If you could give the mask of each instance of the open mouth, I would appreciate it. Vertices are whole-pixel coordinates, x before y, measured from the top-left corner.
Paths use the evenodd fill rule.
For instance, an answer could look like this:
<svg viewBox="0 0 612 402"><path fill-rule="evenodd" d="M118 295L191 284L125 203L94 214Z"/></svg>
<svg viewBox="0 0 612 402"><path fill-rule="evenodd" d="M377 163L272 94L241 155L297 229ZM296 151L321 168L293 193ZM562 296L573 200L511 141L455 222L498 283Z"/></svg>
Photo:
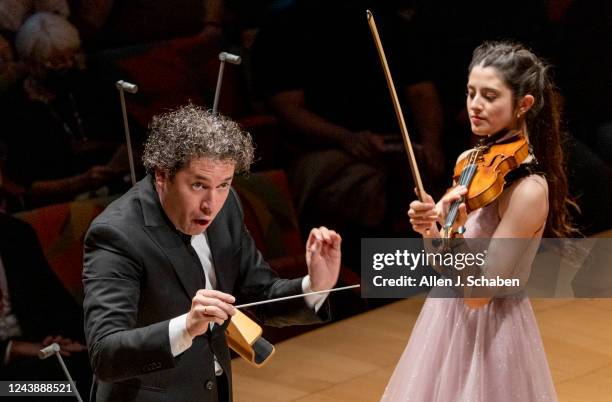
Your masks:
<svg viewBox="0 0 612 402"><path fill-rule="evenodd" d="M209 224L210 222L210 220L206 219L194 219L194 222L199 225L201 226L205 226Z"/></svg>

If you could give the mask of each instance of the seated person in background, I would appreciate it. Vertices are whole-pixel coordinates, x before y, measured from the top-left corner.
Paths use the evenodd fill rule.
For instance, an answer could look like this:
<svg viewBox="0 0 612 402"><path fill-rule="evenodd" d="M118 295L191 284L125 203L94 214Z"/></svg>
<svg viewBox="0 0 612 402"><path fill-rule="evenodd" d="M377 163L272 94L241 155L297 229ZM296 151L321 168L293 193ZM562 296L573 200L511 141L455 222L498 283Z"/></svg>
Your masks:
<svg viewBox="0 0 612 402"><path fill-rule="evenodd" d="M410 114L407 121L424 173L429 173L429 180L435 180L443 172L444 160L441 148L442 113L436 90L427 75L425 47L421 45L416 22L403 16L408 15L390 5L366 1L302 1L284 11L260 30L254 44L252 58L256 90L286 127L287 139L295 154L288 157L291 181L296 193L298 212L303 223L332 225L340 227L385 228L392 224L391 211L400 214L408 204L413 187L396 117L382 69L366 19L365 9L373 8L399 95L408 102Z"/></svg>
<svg viewBox="0 0 612 402"><path fill-rule="evenodd" d="M117 148L117 142L112 140L112 136L122 132L112 127L113 120L98 103L100 95L85 79L79 60L80 40L77 30L62 17L49 13L37 13L28 18L16 36L16 51L26 66L27 76L4 97L1 107L7 117L3 122L0 140L6 147L6 175L14 182L23 187L24 207L69 200L78 194L97 189L118 176L121 170L105 165Z"/></svg>
<svg viewBox="0 0 612 402"><path fill-rule="evenodd" d="M199 34L203 41L209 41L215 43L222 40L224 12L224 0L125 0L121 1L109 0L80 0L75 13L75 24L83 36L87 49L95 48L99 50L129 46L148 45L155 42L181 37L191 36Z"/></svg>
<svg viewBox="0 0 612 402"><path fill-rule="evenodd" d="M55 358L42 361L36 356L40 349L54 342L59 344L67 365L81 392L86 392L91 380L91 373L83 340L82 317L79 307L71 295L67 292L46 261L35 233L29 225L4 213L0 213L0 377L4 380L38 381L49 380L66 380L63 371Z"/></svg>
<svg viewBox="0 0 612 402"><path fill-rule="evenodd" d="M22 63L15 60L13 51L10 43L4 36L0 35L0 98L3 97L5 92L16 82L22 78L24 71Z"/></svg>
<svg viewBox="0 0 612 402"><path fill-rule="evenodd" d="M11 37L19 30L26 19L32 14L38 12L46 12L53 13L66 18L70 17L70 9L67 0L0 0L0 31L4 31Z"/></svg>

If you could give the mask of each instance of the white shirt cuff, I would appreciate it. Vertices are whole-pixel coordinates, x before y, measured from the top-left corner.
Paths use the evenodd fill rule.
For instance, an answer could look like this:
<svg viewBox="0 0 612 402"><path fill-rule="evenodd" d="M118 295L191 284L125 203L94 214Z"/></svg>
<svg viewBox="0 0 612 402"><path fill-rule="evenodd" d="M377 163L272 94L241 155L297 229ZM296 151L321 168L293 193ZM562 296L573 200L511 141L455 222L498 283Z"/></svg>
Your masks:
<svg viewBox="0 0 612 402"><path fill-rule="evenodd" d="M320 309L327 297L328 297L329 293L319 293L321 294L308 295L304 296L305 303L316 312ZM310 276L306 275L302 281L302 289L303 293L307 293L312 292Z"/></svg>
<svg viewBox="0 0 612 402"><path fill-rule="evenodd" d="M180 316L174 318L170 320L169 325L169 337L172 355L175 357L179 355L188 349L192 344L192 339L187 330L186 325L187 313Z"/></svg>

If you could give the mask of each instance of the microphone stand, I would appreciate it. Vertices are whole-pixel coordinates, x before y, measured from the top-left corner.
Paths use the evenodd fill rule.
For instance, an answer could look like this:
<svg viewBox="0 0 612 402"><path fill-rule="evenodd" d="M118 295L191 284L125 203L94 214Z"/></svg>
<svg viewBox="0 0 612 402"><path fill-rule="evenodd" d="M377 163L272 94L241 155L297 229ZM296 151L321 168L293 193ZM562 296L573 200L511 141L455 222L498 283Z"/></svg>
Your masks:
<svg viewBox="0 0 612 402"><path fill-rule="evenodd" d="M226 61L232 64L237 65L241 64L241 58L240 56L225 52L221 52L219 55L220 64L217 83L216 88L212 111L215 115L218 110L218 104L223 77L225 63Z"/></svg>
<svg viewBox="0 0 612 402"><path fill-rule="evenodd" d="M40 350L38 354L39 358L43 360L55 354L72 388L73 393L79 402L83 402L83 401L69 372L60 354L60 346L56 343L52 343L52 344Z"/></svg>
<svg viewBox="0 0 612 402"><path fill-rule="evenodd" d="M119 91L122 110L125 134L127 147L131 178L132 185L136 184L135 168L134 165L131 141L127 115L125 102L124 91L129 93L134 94L138 91L138 86L122 80L116 81L116 87Z"/></svg>

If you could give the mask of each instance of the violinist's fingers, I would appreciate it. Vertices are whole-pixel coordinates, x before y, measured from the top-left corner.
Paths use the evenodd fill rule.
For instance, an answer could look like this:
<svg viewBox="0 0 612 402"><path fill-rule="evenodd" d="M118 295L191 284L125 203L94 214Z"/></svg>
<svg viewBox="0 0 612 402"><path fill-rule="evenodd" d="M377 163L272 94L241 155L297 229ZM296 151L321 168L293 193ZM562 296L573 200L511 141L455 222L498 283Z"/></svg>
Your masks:
<svg viewBox="0 0 612 402"><path fill-rule="evenodd" d="M411 208L407 211L407 215L412 218L413 217L421 217L428 216L437 215L437 212L435 208L435 205L431 204L430 205L426 204L424 205L418 205L412 206L411 204Z"/></svg>
<svg viewBox="0 0 612 402"><path fill-rule="evenodd" d="M456 185L451 191L451 193L459 195L465 195L468 191L467 192L467 187L463 185Z"/></svg>
<svg viewBox="0 0 612 402"><path fill-rule="evenodd" d="M415 231L422 234L424 233L428 233L430 231L431 227L430 225L412 225L414 231Z"/></svg>
<svg viewBox="0 0 612 402"><path fill-rule="evenodd" d="M421 195L423 199L418 201L425 203L434 203L432 196L425 192L424 191ZM419 192L417 187L414 188L415 195L419 196Z"/></svg>
<svg viewBox="0 0 612 402"><path fill-rule="evenodd" d="M416 211L425 211L430 209L434 209L435 205L432 200L432 202L423 203L423 202L415 200L410 203L410 209L412 209Z"/></svg>
<svg viewBox="0 0 612 402"><path fill-rule="evenodd" d="M407 211L407 215L412 218L413 217L424 218L422 217L432 218L436 218L437 220L438 214L438 213L435 208L435 206L431 206L431 207L421 210L416 210L412 208L411 208Z"/></svg>
<svg viewBox="0 0 612 402"><path fill-rule="evenodd" d="M467 219L467 210L466 205L465 203L461 203L459 207L459 213L456 222L459 226L463 226L466 223Z"/></svg>
<svg viewBox="0 0 612 402"><path fill-rule="evenodd" d="M449 204L459 199L464 196L467 192L467 188L466 187L462 185L458 185L450 190L442 197L442 201L445 203Z"/></svg>
<svg viewBox="0 0 612 402"><path fill-rule="evenodd" d="M437 216L428 216L426 217L418 217L410 218L411 225L412 224L432 224L436 222L437 220Z"/></svg>

